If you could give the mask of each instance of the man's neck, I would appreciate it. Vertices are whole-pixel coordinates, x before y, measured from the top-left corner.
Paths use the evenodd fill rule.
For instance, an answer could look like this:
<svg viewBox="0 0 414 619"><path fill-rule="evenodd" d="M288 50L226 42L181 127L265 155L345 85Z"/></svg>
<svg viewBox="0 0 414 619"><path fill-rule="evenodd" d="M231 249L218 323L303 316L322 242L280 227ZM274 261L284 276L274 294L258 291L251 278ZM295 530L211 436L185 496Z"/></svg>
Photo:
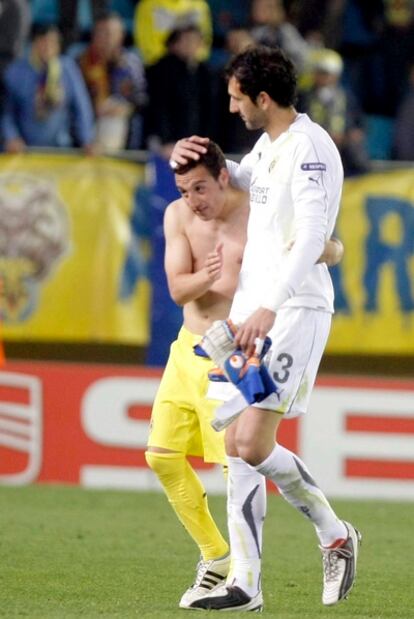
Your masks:
<svg viewBox="0 0 414 619"><path fill-rule="evenodd" d="M246 194L243 192L230 186L226 187L225 201L223 207L219 216L217 219L225 223L227 221L232 218L233 211L242 209L244 205L247 205L247 201Z"/></svg>
<svg viewBox="0 0 414 619"><path fill-rule="evenodd" d="M288 130L290 126L294 123L298 115L297 111L292 107L287 108L278 108L276 112L272 116L269 120L268 126L265 129L271 141L275 141L281 134Z"/></svg>

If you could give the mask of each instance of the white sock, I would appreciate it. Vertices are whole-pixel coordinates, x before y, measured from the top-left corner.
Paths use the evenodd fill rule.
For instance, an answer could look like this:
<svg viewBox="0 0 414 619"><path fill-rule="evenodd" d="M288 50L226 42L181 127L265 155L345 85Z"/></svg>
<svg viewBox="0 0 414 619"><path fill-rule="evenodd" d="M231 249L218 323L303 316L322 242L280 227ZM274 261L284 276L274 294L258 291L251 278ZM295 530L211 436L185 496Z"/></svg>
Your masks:
<svg viewBox="0 0 414 619"><path fill-rule="evenodd" d="M227 502L228 524L231 552L231 569L226 584L239 587L251 597L257 594L261 587L262 528L266 512L266 485L265 478L252 467L238 457L227 457L228 463L228 497Z"/></svg>
<svg viewBox="0 0 414 619"><path fill-rule="evenodd" d="M312 521L322 546L329 546L337 540L342 538L346 539L348 535L346 527L342 521L335 514L328 501L311 476L307 468L297 455L277 443L274 449L264 462L254 468L266 477L272 480L279 489L283 497L292 505Z"/></svg>

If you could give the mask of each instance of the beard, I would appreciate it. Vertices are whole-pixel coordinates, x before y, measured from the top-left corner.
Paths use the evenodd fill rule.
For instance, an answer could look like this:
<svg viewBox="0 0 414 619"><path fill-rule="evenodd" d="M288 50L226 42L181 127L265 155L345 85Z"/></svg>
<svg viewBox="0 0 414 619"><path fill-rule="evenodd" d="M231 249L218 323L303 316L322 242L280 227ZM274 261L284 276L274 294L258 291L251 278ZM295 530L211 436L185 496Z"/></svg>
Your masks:
<svg viewBox="0 0 414 619"><path fill-rule="evenodd" d="M251 118L247 119L241 117L245 125L248 130L254 130L263 129L264 125L263 119L257 117L255 118Z"/></svg>

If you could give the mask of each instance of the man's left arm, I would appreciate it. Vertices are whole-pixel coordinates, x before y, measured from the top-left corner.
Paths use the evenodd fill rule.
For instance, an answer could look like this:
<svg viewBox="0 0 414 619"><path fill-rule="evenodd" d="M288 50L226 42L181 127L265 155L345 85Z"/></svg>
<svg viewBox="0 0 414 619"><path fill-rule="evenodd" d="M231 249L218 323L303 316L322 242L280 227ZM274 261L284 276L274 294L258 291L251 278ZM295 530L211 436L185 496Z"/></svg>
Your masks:
<svg viewBox="0 0 414 619"><path fill-rule="evenodd" d="M295 230L295 242L286 259L282 273L274 283L270 282L263 294L260 306L240 327L236 335L236 343L248 354L252 354L256 338L263 339L272 327L276 317L277 310L290 298L296 294L300 286L319 260L325 250L325 241L328 235L328 197L324 175L326 175L326 165L322 163L318 164L318 170L308 171L308 166L312 165L316 158L314 149L309 140L309 144L300 143L292 160L292 182L291 189L294 208Z"/></svg>

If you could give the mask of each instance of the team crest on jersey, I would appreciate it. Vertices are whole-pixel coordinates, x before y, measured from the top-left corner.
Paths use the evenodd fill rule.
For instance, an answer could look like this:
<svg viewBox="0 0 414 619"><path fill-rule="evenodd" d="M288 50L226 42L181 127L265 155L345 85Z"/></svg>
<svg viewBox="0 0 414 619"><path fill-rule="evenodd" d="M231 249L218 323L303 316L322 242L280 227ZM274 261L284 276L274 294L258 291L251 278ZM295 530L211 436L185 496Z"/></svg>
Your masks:
<svg viewBox="0 0 414 619"><path fill-rule="evenodd" d="M275 157L271 162L268 169L269 175L272 172L278 160L278 157Z"/></svg>

